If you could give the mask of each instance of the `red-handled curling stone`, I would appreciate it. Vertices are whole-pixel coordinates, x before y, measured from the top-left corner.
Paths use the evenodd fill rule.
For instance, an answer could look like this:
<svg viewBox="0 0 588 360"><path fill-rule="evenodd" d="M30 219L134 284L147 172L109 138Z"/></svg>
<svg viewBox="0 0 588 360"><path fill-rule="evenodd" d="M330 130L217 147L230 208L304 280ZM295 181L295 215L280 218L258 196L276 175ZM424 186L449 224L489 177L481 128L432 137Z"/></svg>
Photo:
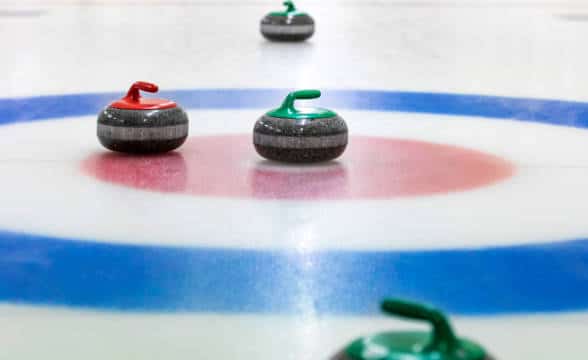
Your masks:
<svg viewBox="0 0 588 360"><path fill-rule="evenodd" d="M187 114L174 102L169 100L141 97L140 91L155 93L159 90L156 84L139 81L134 83L124 97L112 103L99 113L98 118L97 135L102 145L110 150L128 153L161 153L173 150L182 145L188 136L189 122Z"/></svg>

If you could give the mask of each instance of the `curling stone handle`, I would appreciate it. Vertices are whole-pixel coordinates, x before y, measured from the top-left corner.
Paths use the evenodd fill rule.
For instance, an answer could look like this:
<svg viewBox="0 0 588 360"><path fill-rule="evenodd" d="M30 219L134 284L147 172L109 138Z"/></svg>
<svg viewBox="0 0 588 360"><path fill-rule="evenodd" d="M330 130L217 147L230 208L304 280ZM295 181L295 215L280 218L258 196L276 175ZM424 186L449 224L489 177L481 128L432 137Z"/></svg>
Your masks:
<svg viewBox="0 0 588 360"><path fill-rule="evenodd" d="M433 331L431 342L424 351L444 350L447 351L454 349L458 346L458 341L456 336L452 329L450 324L446 317L439 311L435 309L411 302L394 299L387 299L382 302L381 307L382 311L392 315L403 317L409 319L423 320L427 321L432 325Z"/></svg>
<svg viewBox="0 0 588 360"><path fill-rule="evenodd" d="M295 99L313 99L318 98L322 95L321 94L320 90L301 90L293 92L291 94L294 98Z"/></svg>
<svg viewBox="0 0 588 360"><path fill-rule="evenodd" d="M148 92L154 93L158 91L158 86L152 83L141 81L137 81L130 87L125 98L126 99L131 101L138 102L140 98L140 90Z"/></svg>
<svg viewBox="0 0 588 360"><path fill-rule="evenodd" d="M300 99L313 99L317 98L321 96L321 92L318 90L300 90L298 91L290 92L284 100L282 104L278 110L284 111L288 113L295 113L297 112L294 106L295 100Z"/></svg>
<svg viewBox="0 0 588 360"><path fill-rule="evenodd" d="M283 5L286 6L286 11L288 12L292 12L296 11L296 8L294 4L291 0L287 0L283 2Z"/></svg>

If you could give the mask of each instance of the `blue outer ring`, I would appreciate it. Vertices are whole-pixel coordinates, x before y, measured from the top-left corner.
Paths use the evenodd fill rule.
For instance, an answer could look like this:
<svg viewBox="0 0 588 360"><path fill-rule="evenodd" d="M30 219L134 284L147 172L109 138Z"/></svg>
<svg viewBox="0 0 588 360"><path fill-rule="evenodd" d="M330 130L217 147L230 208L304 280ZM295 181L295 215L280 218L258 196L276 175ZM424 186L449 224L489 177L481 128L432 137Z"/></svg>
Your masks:
<svg viewBox="0 0 588 360"><path fill-rule="evenodd" d="M483 117L498 119L509 119L584 128L588 127L588 103L567 101L487 96L452 94L405 92L358 90L332 90L323 92L320 102L330 108L376 111L395 111ZM6 124L56 118L90 115L96 114L107 104L123 95L118 93L56 95L24 98L0 99L0 124ZM198 89L161 92L160 96L172 99L186 108L199 109L271 109L281 102L289 90L267 89Z"/></svg>
<svg viewBox="0 0 588 360"><path fill-rule="evenodd" d="M119 245L0 231L0 301L18 303L82 307L111 310L168 312L187 311L250 312L307 312L309 304L316 313L364 314L378 312L378 302L384 297L394 296L429 302L454 313L477 314L566 311L588 309L588 238L561 242L465 250L397 251L321 251L303 254L290 251ZM588 103L467 95L372 91L338 91L327 91L321 102L335 109L394 111L477 116L498 119L509 119L583 128L588 127ZM11 99L0 99L0 125L74 116L92 115L121 94L80 94ZM238 109L275 107L287 90L253 90L219 89L215 90L180 90L162 94L187 108L204 109Z"/></svg>

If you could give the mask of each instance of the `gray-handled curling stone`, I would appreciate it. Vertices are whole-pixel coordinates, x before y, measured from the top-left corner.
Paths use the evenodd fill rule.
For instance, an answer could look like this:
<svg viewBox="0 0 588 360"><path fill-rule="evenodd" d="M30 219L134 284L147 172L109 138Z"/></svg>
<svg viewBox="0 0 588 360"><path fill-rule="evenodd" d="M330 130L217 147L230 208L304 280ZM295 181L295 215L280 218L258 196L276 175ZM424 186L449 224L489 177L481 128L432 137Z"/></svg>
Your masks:
<svg viewBox="0 0 588 360"><path fill-rule="evenodd" d="M333 111L320 108L294 108L295 99L311 99L318 98L321 94L319 90L302 90L289 93L279 108L270 111L257 120L254 127L253 143L258 153L265 158L272 160L284 162L303 163L326 161L339 157L344 151L348 142L348 130L345 121Z"/></svg>
<svg viewBox="0 0 588 360"><path fill-rule="evenodd" d="M309 38L314 34L315 28L315 24L313 18L306 13L298 11L292 1L287 0L283 3L286 7L285 11L272 12L268 14L261 20L260 27L261 33L266 39L276 41L303 41Z"/></svg>
<svg viewBox="0 0 588 360"><path fill-rule="evenodd" d="M183 144L188 135L189 122L187 114L173 101L160 99L142 98L139 91L141 90L154 93L158 91L158 87L154 84L143 82L136 82L130 88L126 96L119 100L112 103L103 110L98 116L97 134L101 144L109 150L127 153L161 153L173 150Z"/></svg>

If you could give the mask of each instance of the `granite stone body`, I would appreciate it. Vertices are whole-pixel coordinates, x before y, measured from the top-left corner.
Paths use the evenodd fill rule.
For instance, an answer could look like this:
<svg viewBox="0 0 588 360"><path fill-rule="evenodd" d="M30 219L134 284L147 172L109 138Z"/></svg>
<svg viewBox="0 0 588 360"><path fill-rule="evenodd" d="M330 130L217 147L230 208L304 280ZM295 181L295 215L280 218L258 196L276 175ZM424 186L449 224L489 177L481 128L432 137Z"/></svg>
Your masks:
<svg viewBox="0 0 588 360"><path fill-rule="evenodd" d="M308 39L314 34L315 28L314 20L308 14L300 14L292 16L288 16L268 14L261 20L260 27L261 33L266 39L276 41L303 41Z"/></svg>
<svg viewBox="0 0 588 360"><path fill-rule="evenodd" d="M101 144L110 150L129 153L160 153L170 151L182 145L188 136L189 121L186 113L179 107L151 110L120 109L109 106L99 113L98 120L97 134Z"/></svg>
<svg viewBox="0 0 588 360"><path fill-rule="evenodd" d="M280 118L269 116L265 114L255 123L253 141L256 151L265 158L272 160L285 162L304 163L326 161L339 157L344 151L348 142L348 130L345 121L339 116L325 118L303 119Z"/></svg>

